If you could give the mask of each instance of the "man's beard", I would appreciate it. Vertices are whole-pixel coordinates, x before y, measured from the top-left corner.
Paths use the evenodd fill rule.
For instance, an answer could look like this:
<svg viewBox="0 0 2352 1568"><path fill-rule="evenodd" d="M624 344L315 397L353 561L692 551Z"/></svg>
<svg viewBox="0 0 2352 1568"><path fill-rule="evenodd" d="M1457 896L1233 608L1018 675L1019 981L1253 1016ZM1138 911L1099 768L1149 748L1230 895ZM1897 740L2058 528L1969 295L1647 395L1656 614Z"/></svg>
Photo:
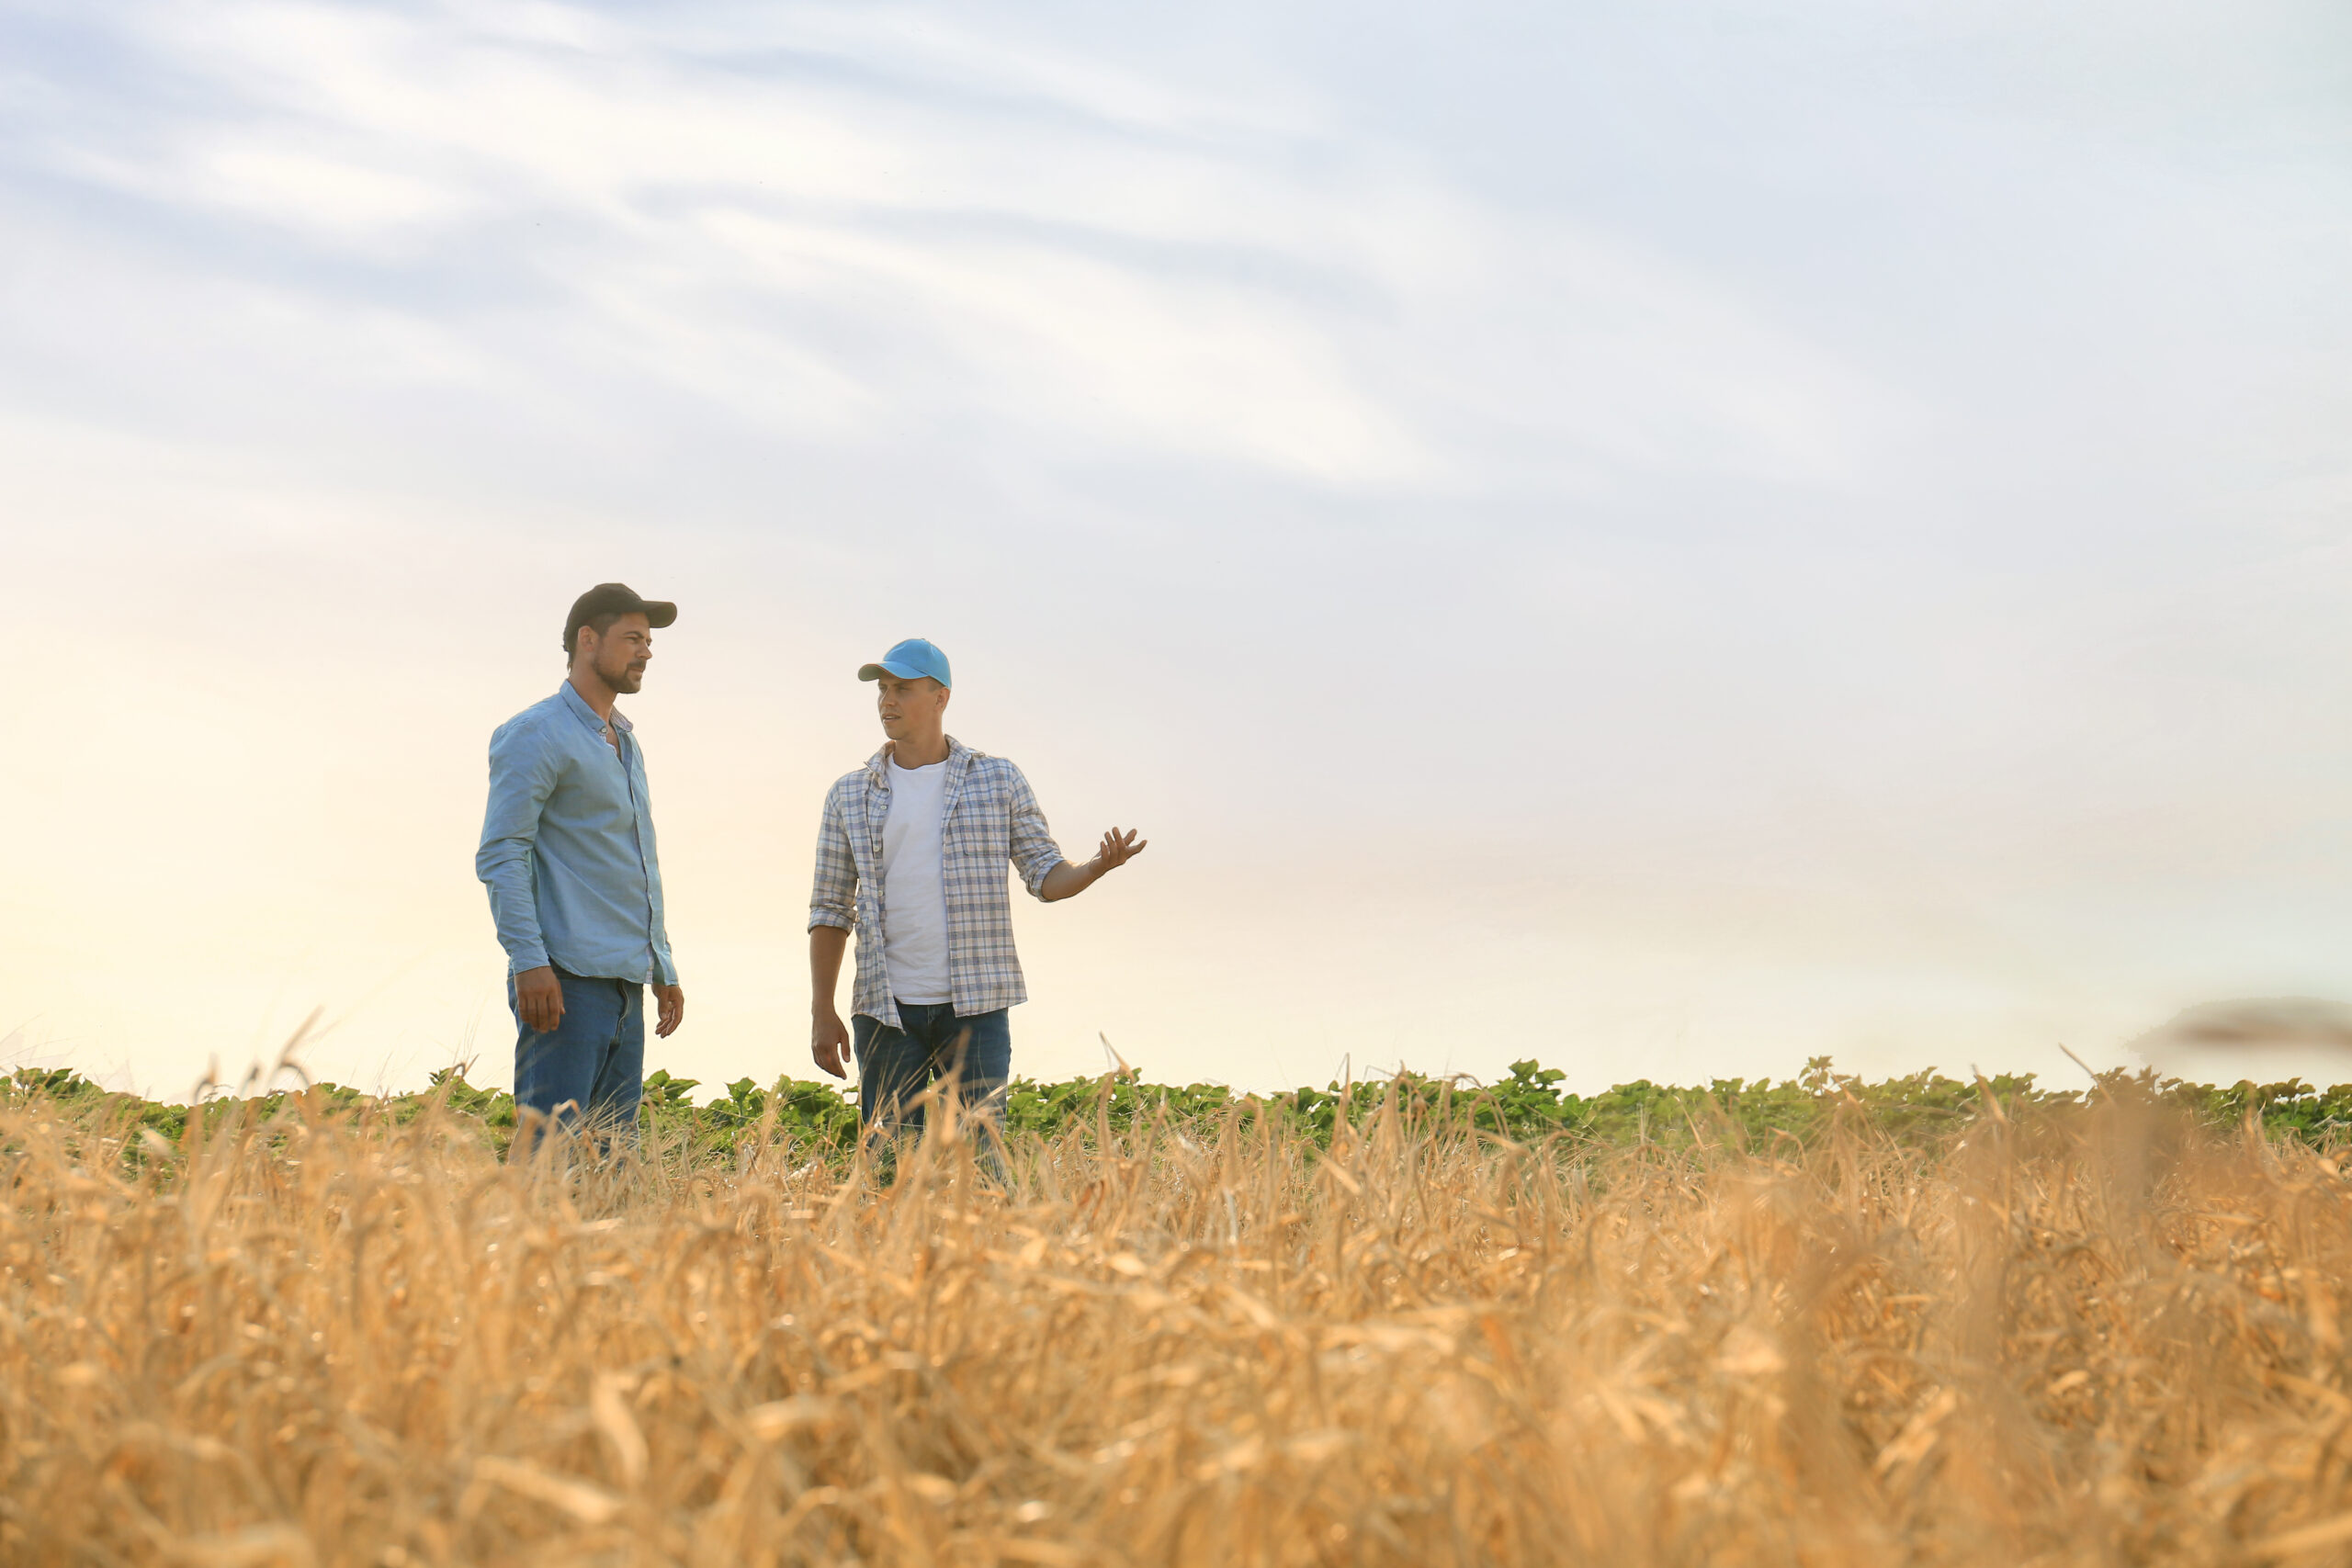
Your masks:
<svg viewBox="0 0 2352 1568"><path fill-rule="evenodd" d="M613 669L598 671L600 675L611 689L619 694L633 694L640 691L643 674L642 668L634 668L627 661Z"/></svg>

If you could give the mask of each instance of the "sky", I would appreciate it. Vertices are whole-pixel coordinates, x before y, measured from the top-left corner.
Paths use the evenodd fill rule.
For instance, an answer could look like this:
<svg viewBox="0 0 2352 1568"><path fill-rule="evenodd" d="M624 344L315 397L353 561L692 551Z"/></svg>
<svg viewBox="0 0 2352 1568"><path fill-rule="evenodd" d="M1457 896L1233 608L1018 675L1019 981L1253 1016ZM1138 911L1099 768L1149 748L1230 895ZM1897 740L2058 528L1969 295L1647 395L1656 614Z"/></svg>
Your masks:
<svg viewBox="0 0 2352 1568"><path fill-rule="evenodd" d="M2352 997L2352 11L2313 3L1320 4L599 5L0 0L0 570L13 588L0 870L0 1054L171 1096L298 1048L317 1077L401 1089L451 1063L511 1082L513 1026L474 853L490 730L557 686L570 600L606 579L682 604L628 712L647 750L687 1022L648 1063L708 1082L809 1075L804 924L820 800L880 739L857 665L914 634L954 657L953 733L1022 764L1074 859L1114 823L1146 832L1148 854L1072 903L1015 908L1033 1000L1013 1016L1015 1069L1046 1078L1102 1070L1105 1041L1149 1078L1269 1088L1396 1068L1495 1077L1534 1056L1578 1087L1790 1075L1816 1055L1865 1073L2104 1067L2182 1008L2239 996Z"/></svg>

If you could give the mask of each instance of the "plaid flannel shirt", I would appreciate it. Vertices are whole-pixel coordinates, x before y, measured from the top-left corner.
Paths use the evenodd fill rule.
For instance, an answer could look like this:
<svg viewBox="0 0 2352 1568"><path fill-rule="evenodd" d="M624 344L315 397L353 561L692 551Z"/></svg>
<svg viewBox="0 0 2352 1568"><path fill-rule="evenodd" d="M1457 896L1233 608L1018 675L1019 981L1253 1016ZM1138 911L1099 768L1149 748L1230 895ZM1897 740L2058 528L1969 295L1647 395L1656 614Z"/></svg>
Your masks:
<svg viewBox="0 0 2352 1568"><path fill-rule="evenodd" d="M942 870L950 955L951 1001L956 1016L968 1016L1014 1006L1027 999L1012 930L1006 865L1016 866L1029 893L1037 896L1049 871L1064 860L1026 779L1012 762L972 750L950 736L943 801ZM853 1011L900 1028L885 960L883 835L891 798L888 764L893 746L887 744L864 767L839 779L826 796L816 850L809 930L827 925L858 933Z"/></svg>

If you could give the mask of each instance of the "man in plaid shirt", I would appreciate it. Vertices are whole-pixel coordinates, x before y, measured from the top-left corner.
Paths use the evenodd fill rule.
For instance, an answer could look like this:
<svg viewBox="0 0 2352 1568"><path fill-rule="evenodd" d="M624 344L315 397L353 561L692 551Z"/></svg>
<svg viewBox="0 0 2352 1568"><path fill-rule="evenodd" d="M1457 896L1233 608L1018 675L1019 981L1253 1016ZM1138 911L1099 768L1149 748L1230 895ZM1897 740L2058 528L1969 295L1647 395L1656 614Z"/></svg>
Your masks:
<svg viewBox="0 0 2352 1568"><path fill-rule="evenodd" d="M953 682L946 656L926 639L903 640L858 675L876 683L885 745L865 766L837 781L826 796L817 847L809 920L813 1059L823 1072L845 1077L844 1051L856 1053L862 1125L920 1129L922 1107L910 1103L935 1076L956 1072L963 1101L996 1122L1010 1073L1009 1008L1027 998L1011 924L1006 866L1017 868L1026 890L1046 903L1073 897L1147 848L1133 830L1109 829L1091 861L1076 866L1063 859L1025 778L1013 763L970 749L944 731ZM852 1033L834 1007L839 974L851 931L859 932Z"/></svg>

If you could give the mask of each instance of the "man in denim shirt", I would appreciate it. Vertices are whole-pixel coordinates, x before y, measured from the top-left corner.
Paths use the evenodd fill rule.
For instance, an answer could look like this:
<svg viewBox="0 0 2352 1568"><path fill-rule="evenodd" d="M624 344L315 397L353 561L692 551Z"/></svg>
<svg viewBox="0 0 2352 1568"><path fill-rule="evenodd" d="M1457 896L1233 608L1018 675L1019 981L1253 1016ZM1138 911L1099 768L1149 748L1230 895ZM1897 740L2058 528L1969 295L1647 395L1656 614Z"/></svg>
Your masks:
<svg viewBox="0 0 2352 1568"><path fill-rule="evenodd" d="M639 691L654 630L675 621L675 604L644 600L622 583L605 583L580 596L567 620L563 637L571 671L556 693L498 728L491 741L489 799L477 864L510 965L509 998L518 1022L514 1092L521 1117L514 1151L526 1153L549 1119L633 1135L641 1091L645 986L652 986L658 1005L657 1036L667 1037L679 1026L684 1006L666 933L660 870L641 750L615 698Z"/></svg>
<svg viewBox="0 0 2352 1568"><path fill-rule="evenodd" d="M828 794L820 823L809 919L813 1059L822 1071L843 1077L845 1050L854 1049L858 1067L860 1122L867 1128L920 1128L924 1118L916 1099L937 1076L958 1074L961 1098L994 1127L1010 1072L1009 1008L1027 998L1011 926L1008 868L1043 902L1072 897L1146 848L1134 830L1109 829L1091 861L1075 866L1062 857L1027 780L1011 761L975 750L944 731L953 680L946 656L926 639L903 640L858 675L877 684L877 710L888 742L865 766L842 777ZM852 1031L835 1010L838 977L852 931L858 936ZM1002 1174L992 1141L983 1145L989 1166Z"/></svg>

